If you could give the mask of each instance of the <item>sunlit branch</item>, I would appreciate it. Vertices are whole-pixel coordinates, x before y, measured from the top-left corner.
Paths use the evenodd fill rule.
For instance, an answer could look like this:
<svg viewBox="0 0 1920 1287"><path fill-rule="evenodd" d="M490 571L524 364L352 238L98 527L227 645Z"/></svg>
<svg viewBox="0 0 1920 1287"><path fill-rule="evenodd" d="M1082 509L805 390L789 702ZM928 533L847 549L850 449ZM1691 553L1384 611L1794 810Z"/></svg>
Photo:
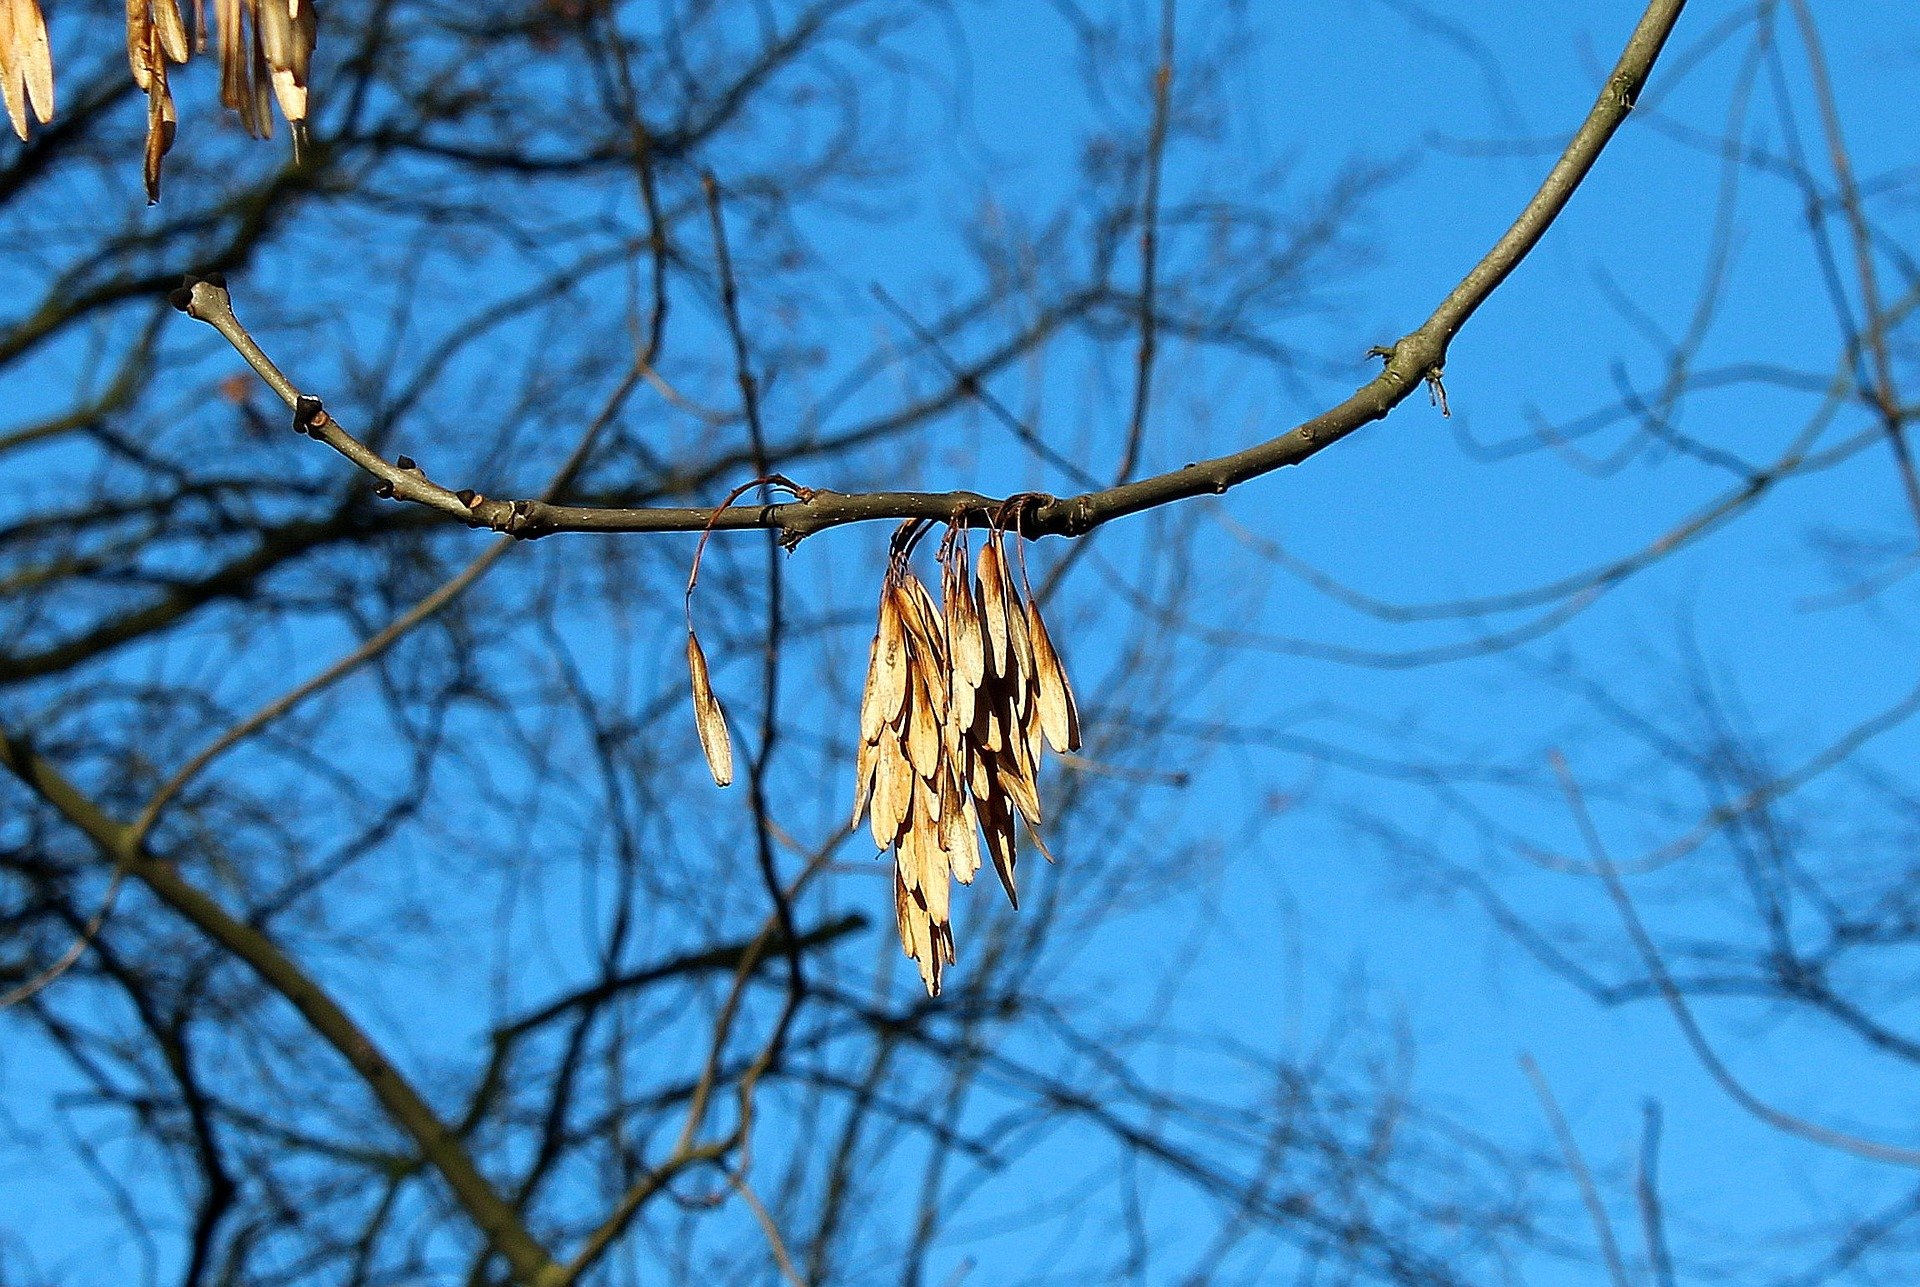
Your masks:
<svg viewBox="0 0 1920 1287"><path fill-rule="evenodd" d="M1383 371L1340 403L1279 435L1238 452L1122 485L1027 506L1020 515L1021 534L1078 536L1120 517L1203 495L1215 495L1308 458L1389 412L1423 386L1438 391L1452 339L1544 237L1631 111L1683 9L1686 0L1656 0L1647 7L1594 104L1541 185L1505 233L1416 330L1373 352L1384 359ZM175 293L176 306L217 330L296 414L296 427L342 454L377 480L383 495L427 506L457 521L522 537L562 532L692 532L706 530L772 529L789 545L828 528L860 522L914 518L945 520L960 514L984 523L1005 501L970 491L841 493L819 488L800 501L733 508L717 515L712 508L605 508L559 505L528 499L496 499L432 480L412 462L389 462L333 420L317 398L305 393L266 355L235 316L223 280L196 280Z"/></svg>

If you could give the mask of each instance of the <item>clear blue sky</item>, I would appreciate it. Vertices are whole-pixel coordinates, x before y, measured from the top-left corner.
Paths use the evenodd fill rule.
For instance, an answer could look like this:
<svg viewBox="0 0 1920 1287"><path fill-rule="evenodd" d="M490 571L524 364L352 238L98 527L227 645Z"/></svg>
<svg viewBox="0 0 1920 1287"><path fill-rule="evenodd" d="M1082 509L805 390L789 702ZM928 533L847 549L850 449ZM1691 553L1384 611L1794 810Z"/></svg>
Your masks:
<svg viewBox="0 0 1920 1287"><path fill-rule="evenodd" d="M1770 1242L1795 1227L1874 1206L1902 1189L1903 1174L1840 1160L1759 1127L1710 1084L1665 1014L1649 1004L1603 1011L1513 947L1466 897L1445 897L1366 836L1365 820L1385 818L1456 863L1485 857L1424 786L1332 769L1259 745L1207 750L1171 731L1163 751L1195 773L1193 788L1148 812L1169 839L1219 850L1201 885L1168 890L1104 927L1076 961L1086 1013L1117 1021L1156 1004L1154 962L1187 962L1169 1024L1297 1055L1310 1051L1353 994L1411 1038L1410 1092L1517 1148L1553 1148L1517 1056L1537 1058L1607 1192L1623 1240L1639 1246L1627 1186L1646 1097L1666 1112L1662 1179L1677 1248L1748 1282L1747 1253L1777 1271L1797 1261ZM1235 533L1255 533L1369 596L1414 603L1504 593L1589 568L1655 537L1730 485L1712 465L1654 452L1603 478L1584 475L1551 450L1480 461L1460 444L1525 437L1535 414L1563 422L1616 399L1615 364L1646 389L1664 360L1619 298L1672 337L1688 329L1724 194L1718 161L1650 120L1631 119L1565 217L1455 344L1447 368L1451 423L1420 399L1305 465L1197 507L1206 535L1188 610L1200 624L1390 653L1458 643L1529 617L1399 626L1370 621L1262 562ZM1151 471L1243 445L1322 407L1369 374L1364 352L1413 328L1518 212L1593 95L1639 10L1570 0L1444 7L1471 50L1381 0L1247 6L1240 25L1187 13L1181 45L1237 44L1220 147L1177 146L1168 160L1168 201L1285 163L1291 191L1309 192L1358 158L1392 174L1349 235L1367 251L1284 336L1321 360L1292 380L1171 345L1164 357L1144 466ZM1900 532L1903 502L1882 454L1869 454L1785 489L1761 511L1634 579L1537 643L1456 664L1382 669L1251 650L1190 668L1192 721L1324 737L1343 746L1538 772L1549 746L1629 801L1646 753L1599 726L1590 706L1540 676L1568 661L1624 702L1672 713L1689 647L1791 762L1911 685L1916 643L1910 597L1828 610L1808 601L1832 586L1809 532ZM908 298L952 263L954 230L988 195L1008 209L1044 208L1073 182L1072 166L1094 122L1053 7L1007 1L963 12L970 58L971 129L937 130L931 175L886 228L848 227L835 265L855 301L872 281ZM1699 362L1777 362L1824 372L1837 340L1791 186L1747 173L1731 211L1732 269ZM1904 1140L1920 1083L1817 1027L1711 1002L1703 1008L1730 1061L1762 1092L1823 1119ZM1857 170L1872 179L1915 164L1912 104L1920 100L1920 19L1902 7L1843 0L1818 7ZM994 1219L1028 1209L1107 1158L1067 1135L973 1198L975 1283L998 1282L1059 1247ZM1664 121L1718 130L1747 43L1739 38L1704 56L1669 93L1668 71L1740 5L1695 0L1648 102ZM1596 882L1504 862L1501 891L1538 923L1591 931L1591 961L1622 963L1620 931ZM1726 450L1765 460L1796 433L1806 398L1738 389L1689 403L1683 428ZM91 1256L86 1181L49 1193L40 1176L0 1176L0 1211L30 1212L13 1230L47 1263ZM1066 361L1002 396L1040 399L1061 438L1119 405L1127 372ZM1572 853L1579 838L1549 793L1489 794L1514 827ZM1188 1198L1169 1185L1150 1209L1166 1256L1143 1279L1170 1282L1190 1247ZM1023 458L989 454L980 477L948 476L930 459L928 483L1070 488ZM1067 600L1100 594L1102 566L1127 568L1153 529L1140 519L1074 573ZM1646 884L1648 917L1669 930L1703 913L1670 872ZM1516 1268L1527 1283L1600 1282L1598 1269L1540 1255ZM1625 852L1656 839L1643 811L1600 809L1601 822ZM7 1060L5 1088L24 1105L50 1090L31 1051ZM1167 1081L1221 1076L1220 1064L1156 1051L1144 1073ZM1103 647L1094 639L1068 645L1082 688L1097 694ZM1895 769L1914 764L1915 735L1902 729L1875 743L1872 754ZM1074 879L1070 835L1036 883ZM1560 1232L1579 1242L1592 1236L1568 1189ZM802 547L802 561L832 540L847 558L875 540L835 534ZM917 99L901 107L906 132L939 110ZM1779 143L1772 113L1755 112L1754 138ZM1915 232L1912 205L1891 226ZM929 56L951 56L929 30Z"/></svg>
<svg viewBox="0 0 1920 1287"><path fill-rule="evenodd" d="M1114 927L1110 961L1147 951L1178 958L1194 901L1215 902L1221 928L1180 997L1180 1022L1311 1043L1348 979L1366 979L1377 1014L1404 1021L1417 1051L1413 1086L1504 1138L1553 1150L1516 1056L1530 1051L1548 1077L1591 1164L1616 1181L1631 1173L1645 1097L1665 1108L1663 1179L1679 1245L1742 1280L1795 1262L1789 1230L1876 1207L1906 1189L1907 1176L1781 1141L1730 1104L1691 1058L1667 1014L1650 1005L1602 1011L1494 934L1469 900L1414 893L1420 879L1358 840L1339 814L1383 815L1470 867L1480 855L1422 791L1366 779L1317 777L1297 759L1252 750L1209 759L1189 828L1269 793L1311 793L1227 862L1221 885ZM1559 225L1453 346L1447 374L1454 424L1417 402L1305 466L1230 495L1223 512L1339 580L1383 599L1419 603L1522 589L1603 563L1655 537L1730 485L1711 467L1657 452L1607 478L1591 478L1542 450L1489 465L1461 451L1455 432L1486 442L1529 435L1534 412L1560 422L1614 401L1616 362L1644 389L1656 385L1664 358L1611 299L1623 297L1676 340L1689 327L1708 268L1723 175L1716 159L1643 121L1631 121ZM1631 772L1637 754L1597 728L1590 709L1534 677L1568 659L1622 700L1659 713L1676 709L1689 642L1789 763L1889 702L1912 683L1916 640L1910 598L1861 610L1808 608L1833 583L1810 547L1810 532L1900 532L1902 497L1882 454L1785 488L1765 510L1632 581L1541 642L1486 661L1384 672L1289 656L1249 656L1216 672L1195 715L1367 744L1362 721L1430 731L1437 761L1519 765L1557 744L1586 775ZM1559 3L1441 7L1478 46L1472 57L1387 4L1353 2L1255 8L1261 41L1234 85L1234 136L1317 177L1355 155L1401 165L1364 230L1377 258L1336 289L1343 308L1298 330L1331 359L1351 358L1415 325L1517 212L1610 65L1637 7ZM1824 373L1839 349L1794 188L1745 173L1731 211L1732 268L1698 363L1773 362ZM1910 1072L1760 1006L1703 1003L1728 1058L1756 1089L1823 1121L1907 1140L1919 1086ZM1855 167L1862 176L1897 176L1912 165L1912 97L1920 84L1920 25L1880 5L1818 6ZM1471 639L1483 623L1396 628L1362 619L1298 583L1274 577L1250 604L1248 562L1224 555L1194 614L1216 625L1393 652ZM1323 404L1331 382L1296 401L1272 380L1221 381L1220 369L1171 358L1150 463L1165 467L1223 449ZM1728 451L1768 460L1797 432L1810 401L1765 390L1694 399L1681 427ZM1622 937L1597 883L1508 863L1501 892L1542 924L1589 929L1597 962L1624 962ZM1747 44L1735 39L1700 61L1676 89L1658 72L1650 103L1665 118L1704 132L1719 129ZM1022 139L1027 87L981 75L983 134ZM1514 826L1575 853L1578 839L1554 800L1503 798ZM1704 912L1657 879L1641 886L1655 925L1710 933ZM1737 6L1694 4L1669 55L1694 50ZM1909 729L1875 743L1873 756L1896 771L1915 762ZM1600 1271L1533 1262L1528 1282L1594 1282ZM1640 1244L1627 1188L1613 1184L1615 1226L1631 1250ZM1778 119L1758 109L1747 140L1779 149ZM1811 119L1803 69L1790 62L1803 130ZM1628 823L1613 839L1628 851L1657 835ZM1569 1200L1565 1233L1591 1241ZM1174 165L1172 188L1209 177ZM1528 620L1524 614L1483 622L1490 632ZM1343 716L1299 719L1323 702Z"/></svg>

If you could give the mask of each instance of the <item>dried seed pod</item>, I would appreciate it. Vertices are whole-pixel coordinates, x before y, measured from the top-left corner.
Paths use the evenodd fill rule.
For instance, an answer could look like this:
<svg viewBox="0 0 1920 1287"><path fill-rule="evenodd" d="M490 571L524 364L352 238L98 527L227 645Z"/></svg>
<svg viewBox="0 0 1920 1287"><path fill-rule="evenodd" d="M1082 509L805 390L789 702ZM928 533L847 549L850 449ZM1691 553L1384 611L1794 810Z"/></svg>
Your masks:
<svg viewBox="0 0 1920 1287"><path fill-rule="evenodd" d="M899 738L890 733L883 737L879 747L879 760L876 766L871 820L871 832L878 848L883 851L892 846L900 835L911 804L915 774Z"/></svg>
<svg viewBox="0 0 1920 1287"><path fill-rule="evenodd" d="M975 794L975 804L988 855L1013 907L1018 910L1018 899L1015 878L1017 859L1011 808L1004 796L991 791Z"/></svg>
<svg viewBox="0 0 1920 1287"><path fill-rule="evenodd" d="M930 706L937 721L942 724L946 722L951 703L949 678L944 662L936 653L932 643L916 641L915 647L911 650L915 686Z"/></svg>
<svg viewBox="0 0 1920 1287"><path fill-rule="evenodd" d="M857 830L867 812L872 796L879 756L878 743L862 740L857 751L856 764L856 797L850 826Z"/></svg>
<svg viewBox="0 0 1920 1287"><path fill-rule="evenodd" d="M54 82L49 38L44 16L35 0L14 0L14 54L21 72L27 97L37 120L42 124L49 123L54 113Z"/></svg>
<svg viewBox="0 0 1920 1287"><path fill-rule="evenodd" d="M158 203L160 192L161 165L174 140L177 124L175 108L167 79L166 64L158 49L157 34L149 30L150 59L149 109L143 168L143 180L149 204Z"/></svg>
<svg viewBox="0 0 1920 1287"><path fill-rule="evenodd" d="M941 765L940 776L958 779L959 767L964 764L967 742L967 728L958 722L953 705L949 703L942 716L941 733ZM938 777L933 785L938 786Z"/></svg>
<svg viewBox="0 0 1920 1287"><path fill-rule="evenodd" d="M913 621L921 638L931 646L944 667L947 648L947 640L944 619L924 583L915 576L909 574L903 578L901 590Z"/></svg>
<svg viewBox="0 0 1920 1287"><path fill-rule="evenodd" d="M897 778L889 769L890 752L895 748L891 737L883 737L876 750L868 818L870 834L879 852L883 853L891 847L897 835L897 826L892 820L894 812L893 799Z"/></svg>
<svg viewBox="0 0 1920 1287"><path fill-rule="evenodd" d="M1008 623L1009 640L1008 651L1008 680L1012 698L1012 710L1023 724L1038 695L1035 655L1028 629L1025 606L1017 592L1009 584L1007 596L1009 612Z"/></svg>
<svg viewBox="0 0 1920 1287"><path fill-rule="evenodd" d="M149 0L126 0L125 11L127 54L135 86L145 93L151 89L152 67L151 63L152 45L151 37L152 17Z"/></svg>
<svg viewBox="0 0 1920 1287"><path fill-rule="evenodd" d="M940 844L937 830L914 831L916 839L914 846L919 862L919 897L933 925L944 930L949 925L951 888L947 857Z"/></svg>
<svg viewBox="0 0 1920 1287"><path fill-rule="evenodd" d="M250 100L248 108L253 120L253 130L258 138L271 138L273 131L272 100L272 70L261 44L257 10L254 9L255 0L249 0L249 7L254 19L250 59Z"/></svg>
<svg viewBox="0 0 1920 1287"><path fill-rule="evenodd" d="M923 584L908 574L896 589L899 613L908 642L908 651L914 673L929 693L938 699L938 704L943 710L949 686L947 655L948 648L944 624Z"/></svg>
<svg viewBox="0 0 1920 1287"><path fill-rule="evenodd" d="M932 779L922 777L917 779L914 788L915 809L919 818L931 826L937 827L944 815L944 797L939 783L950 778L943 762Z"/></svg>
<svg viewBox="0 0 1920 1287"><path fill-rule="evenodd" d="M954 879L963 884L970 884L979 868L979 858L977 833L978 819L971 799L950 773L942 782L941 843Z"/></svg>
<svg viewBox="0 0 1920 1287"><path fill-rule="evenodd" d="M976 704L975 719L972 728L973 739L983 751L999 751L1005 747L1006 722L1004 712L1007 704L1004 693L992 690L985 690Z"/></svg>
<svg viewBox="0 0 1920 1287"><path fill-rule="evenodd" d="M879 637L876 633L874 641L866 650L866 688L860 692L860 742L867 743L879 740L879 730L883 730L891 717L883 705L879 680Z"/></svg>
<svg viewBox="0 0 1920 1287"><path fill-rule="evenodd" d="M994 755L991 762L995 784L1007 798L1011 799L1023 817L1032 825L1037 826L1042 819L1036 785L1031 777L1029 767L1021 763L1019 751Z"/></svg>
<svg viewBox="0 0 1920 1287"><path fill-rule="evenodd" d="M916 674L909 699L910 715L907 740L908 758L919 775L928 782L933 780L940 764L941 747L940 716L922 678Z"/></svg>
<svg viewBox="0 0 1920 1287"><path fill-rule="evenodd" d="M215 0L220 47L221 102L237 112L250 135L270 136L273 98L294 128L297 157L308 110L308 79L318 30L313 0ZM167 67L188 63L195 47L177 0L126 0L123 6L129 67L135 85L150 97L142 173L150 202L158 198L161 165L177 132L177 109L165 82ZM55 112L55 85L48 29L38 0L0 0L0 94L15 132L27 139L30 117L49 123ZM197 0L200 48L206 44L205 18Z"/></svg>
<svg viewBox="0 0 1920 1287"><path fill-rule="evenodd" d="M904 952L918 963L921 976L929 996L938 996L941 989L943 967L955 960L950 925L935 922L927 911L905 887L896 874L895 891L897 921Z"/></svg>
<svg viewBox="0 0 1920 1287"><path fill-rule="evenodd" d="M1008 562L1002 532L989 532L976 561L969 557L964 527L952 528L940 549L940 601L907 565L922 524L911 520L899 529L881 591L879 620L862 695L854 823L867 816L877 848L893 851L897 916L903 951L917 962L930 995L938 995L943 967L954 960L950 910L951 882L971 883L981 867L981 845L1016 908L1017 820L1021 818L1040 851L1039 763L1049 741L1058 749L1079 745L1078 719L1064 669L1036 605L1024 599Z"/></svg>
<svg viewBox="0 0 1920 1287"><path fill-rule="evenodd" d="M956 687L978 688L984 679L986 658L979 606L973 591L973 583L961 552L955 562L949 564L943 577L943 609L952 656L951 668Z"/></svg>
<svg viewBox="0 0 1920 1287"><path fill-rule="evenodd" d="M51 54L44 17L36 0L0 0L0 94L15 132L24 142L29 136L29 113L43 125L52 118L54 107Z"/></svg>
<svg viewBox="0 0 1920 1287"><path fill-rule="evenodd" d="M1079 750L1081 740L1077 704L1064 669L1036 604L1031 599L1027 603L1028 632L1034 652L1041 722L1047 741L1057 753Z"/></svg>
<svg viewBox="0 0 1920 1287"><path fill-rule="evenodd" d="M993 674L1005 675L1008 662L1009 628L1005 561L998 533L991 533L983 545L979 556L976 592L980 605L987 645L986 658Z"/></svg>
<svg viewBox="0 0 1920 1287"><path fill-rule="evenodd" d="M161 50L170 63L182 66L190 60L191 48L186 28L176 0L151 0L150 12L152 25L158 36Z"/></svg>
<svg viewBox="0 0 1920 1287"><path fill-rule="evenodd" d="M250 135L259 137L251 112L253 96L249 72L252 64L251 46L246 33L244 0L215 0L216 27L221 75L220 102L240 115L242 123Z"/></svg>
<svg viewBox="0 0 1920 1287"><path fill-rule="evenodd" d="M893 746L891 733L883 734L875 749L868 812L869 831L878 851L885 852L892 844L895 833L890 820L893 811L892 796L895 780L889 769L889 761Z"/></svg>
<svg viewBox="0 0 1920 1287"><path fill-rule="evenodd" d="M976 687L956 681L951 690L949 723L957 738L963 738L975 723L979 694Z"/></svg>
<svg viewBox="0 0 1920 1287"><path fill-rule="evenodd" d="M1030 779L1037 783L1040 764L1043 752L1044 734L1041 713L1036 699L1026 714L1015 748L1022 762L1023 768Z"/></svg>
<svg viewBox="0 0 1920 1287"><path fill-rule="evenodd" d="M924 920L896 865L894 886L897 918L903 950L909 958L920 960L925 955L928 936L922 927Z"/></svg>
<svg viewBox="0 0 1920 1287"><path fill-rule="evenodd" d="M921 866L918 853L919 842L910 805L908 823L901 833L893 852L897 879L910 893L918 895L921 887Z"/></svg>
<svg viewBox="0 0 1920 1287"><path fill-rule="evenodd" d="M729 785L733 777L732 749L723 711L712 689L707 661L694 633L688 631L687 656L697 730L705 758L716 785L722 787Z"/></svg>
<svg viewBox="0 0 1920 1287"><path fill-rule="evenodd" d="M893 721L898 717L906 700L910 664L904 627L896 598L890 584L882 592L877 637L877 651L874 664L878 669L878 707L884 721Z"/></svg>
<svg viewBox="0 0 1920 1287"><path fill-rule="evenodd" d="M919 793L916 797L914 813L902 838L898 853L898 864L909 887L915 891L921 904L936 925L945 925L949 912L949 869L945 852L940 844L938 826L925 812L928 796Z"/></svg>
<svg viewBox="0 0 1920 1287"><path fill-rule="evenodd" d="M295 38L293 20L293 12L298 0L291 4L286 0L252 0L253 15L262 52L271 68L290 67L294 56Z"/></svg>
<svg viewBox="0 0 1920 1287"><path fill-rule="evenodd" d="M256 28L260 36L260 48L274 96L294 136L297 157L301 149L307 112L307 77L317 30L312 0L257 0Z"/></svg>

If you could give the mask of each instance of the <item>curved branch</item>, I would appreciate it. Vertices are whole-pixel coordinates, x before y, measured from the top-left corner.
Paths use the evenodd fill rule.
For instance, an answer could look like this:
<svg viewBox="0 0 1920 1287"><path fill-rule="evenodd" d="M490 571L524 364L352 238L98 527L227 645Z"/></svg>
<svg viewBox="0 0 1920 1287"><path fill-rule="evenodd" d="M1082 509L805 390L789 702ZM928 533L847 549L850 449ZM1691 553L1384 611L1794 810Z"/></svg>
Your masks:
<svg viewBox="0 0 1920 1287"><path fill-rule="evenodd" d="M1589 112L1540 186L1505 233L1417 329L1373 353L1384 358L1384 370L1339 404L1279 435L1244 450L1122 485L1026 506L1018 519L1024 536L1078 536L1116 518L1233 487L1305 460L1364 426L1383 418L1424 384L1438 392L1450 344L1458 332L1542 239L1629 115L1687 0L1651 0ZM332 447L378 480L381 494L427 506L461 522L527 538L562 532L696 532L706 530L772 529L790 546L817 532L850 523L911 518L946 520L962 514L984 521L1005 503L972 491L839 493L821 488L794 502L732 508L716 515L712 508L599 508L491 498L437 484L411 463L388 462L328 417L316 399L303 395L252 339L233 313L223 280L189 281L173 298L177 308L217 329L296 415L296 427Z"/></svg>

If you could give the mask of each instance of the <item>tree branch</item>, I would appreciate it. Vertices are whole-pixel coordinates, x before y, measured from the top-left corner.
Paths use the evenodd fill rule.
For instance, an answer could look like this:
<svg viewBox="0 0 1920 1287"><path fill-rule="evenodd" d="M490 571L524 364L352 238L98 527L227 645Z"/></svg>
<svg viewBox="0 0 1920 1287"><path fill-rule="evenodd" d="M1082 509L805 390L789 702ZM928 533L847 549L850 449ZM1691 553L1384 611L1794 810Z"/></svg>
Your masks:
<svg viewBox="0 0 1920 1287"><path fill-rule="evenodd" d="M558 1271L553 1260L479 1170L457 1137L347 1013L264 933L235 917L209 895L183 878L174 866L147 853L133 829L113 820L91 799L18 736L0 730L0 763L81 831L107 857L230 954L244 962L307 1020L313 1029L350 1064L390 1117L413 1141L490 1244L509 1264L517 1281L532 1287L550 1282Z"/></svg>
<svg viewBox="0 0 1920 1287"><path fill-rule="evenodd" d="M1540 241L1577 190L1632 109L1685 5L1685 0L1651 0L1596 101L1535 194L1505 233L1419 327L1391 345L1372 350L1385 360L1383 370L1341 403L1275 437L1232 454L1122 485L1027 505L1016 518L1021 534L1079 536L1117 518L1201 495L1216 494L1307 459L1371 422L1382 419L1424 384L1437 388L1452 339ZM788 546L827 528L871 520L989 518L1006 502L967 490L841 493L819 488L797 501L725 509L675 507L605 508L490 498L433 481L409 461L388 462L332 420L316 399L303 395L253 340L234 314L224 283L217 278L190 282L172 295L175 306L218 331L296 414L296 427L336 450L378 480L381 494L427 506L470 525L528 538L560 532L693 532L705 530L774 529Z"/></svg>

